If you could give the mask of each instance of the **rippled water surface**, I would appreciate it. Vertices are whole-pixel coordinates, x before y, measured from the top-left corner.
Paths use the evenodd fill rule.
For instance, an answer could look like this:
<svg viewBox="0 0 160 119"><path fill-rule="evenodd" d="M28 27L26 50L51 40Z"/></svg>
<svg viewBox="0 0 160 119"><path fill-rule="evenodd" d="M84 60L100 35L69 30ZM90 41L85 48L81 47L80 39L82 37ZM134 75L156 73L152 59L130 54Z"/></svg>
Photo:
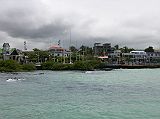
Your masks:
<svg viewBox="0 0 160 119"><path fill-rule="evenodd" d="M7 74L8 73L0 73L0 119L160 119L160 69L134 69L130 70L126 69L119 69L121 70L105 71L81 72L67 71L61 72L43 71Z"/></svg>

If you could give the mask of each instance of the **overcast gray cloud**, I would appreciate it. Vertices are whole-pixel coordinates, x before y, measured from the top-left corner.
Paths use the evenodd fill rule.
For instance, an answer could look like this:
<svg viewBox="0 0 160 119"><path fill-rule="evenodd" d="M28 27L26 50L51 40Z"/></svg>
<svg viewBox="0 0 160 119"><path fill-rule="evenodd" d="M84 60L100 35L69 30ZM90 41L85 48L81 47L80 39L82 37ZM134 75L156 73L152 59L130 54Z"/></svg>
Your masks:
<svg viewBox="0 0 160 119"><path fill-rule="evenodd" d="M72 41L71 42L72 45L78 46L83 44L93 46L93 42L103 42L101 43L109 42L114 45L118 44L122 46L127 46L135 48L144 48L150 45L154 46L156 48L160 48L160 15L159 0L27 0L0 0L0 42L1 46L4 42L9 42L12 47L23 49L23 42L27 40L27 45L28 49L32 49L35 47L42 49L46 49L53 43L57 43L58 40L61 40L61 44L65 47L68 47L69 43L69 39L70 31L71 30Z"/></svg>

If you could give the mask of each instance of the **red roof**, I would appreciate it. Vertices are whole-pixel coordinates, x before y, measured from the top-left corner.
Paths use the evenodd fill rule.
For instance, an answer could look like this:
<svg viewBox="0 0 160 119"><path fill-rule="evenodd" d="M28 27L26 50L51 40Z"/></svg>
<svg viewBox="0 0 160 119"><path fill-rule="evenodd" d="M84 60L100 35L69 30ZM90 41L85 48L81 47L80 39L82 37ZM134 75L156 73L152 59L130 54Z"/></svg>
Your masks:
<svg viewBox="0 0 160 119"><path fill-rule="evenodd" d="M63 48L58 45L52 45L49 49L49 50L53 49L57 49L64 50Z"/></svg>
<svg viewBox="0 0 160 119"><path fill-rule="evenodd" d="M101 56L97 58L104 59L108 59L108 56Z"/></svg>

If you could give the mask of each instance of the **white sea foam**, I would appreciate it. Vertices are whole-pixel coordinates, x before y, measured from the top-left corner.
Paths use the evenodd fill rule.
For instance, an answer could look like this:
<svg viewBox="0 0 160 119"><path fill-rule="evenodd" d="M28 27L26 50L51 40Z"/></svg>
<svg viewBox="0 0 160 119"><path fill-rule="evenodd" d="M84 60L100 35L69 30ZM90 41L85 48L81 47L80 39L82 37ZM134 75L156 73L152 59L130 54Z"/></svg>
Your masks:
<svg viewBox="0 0 160 119"><path fill-rule="evenodd" d="M26 80L24 79L19 79L21 78L17 79L13 78L14 79L11 78L6 80L8 82L12 82Z"/></svg>
<svg viewBox="0 0 160 119"><path fill-rule="evenodd" d="M9 82L13 82L18 80L16 79L8 79L5 81Z"/></svg>
<svg viewBox="0 0 160 119"><path fill-rule="evenodd" d="M17 79L19 81L24 80L26 79Z"/></svg>
<svg viewBox="0 0 160 119"><path fill-rule="evenodd" d="M86 71L85 73L89 74L94 72L90 71Z"/></svg>

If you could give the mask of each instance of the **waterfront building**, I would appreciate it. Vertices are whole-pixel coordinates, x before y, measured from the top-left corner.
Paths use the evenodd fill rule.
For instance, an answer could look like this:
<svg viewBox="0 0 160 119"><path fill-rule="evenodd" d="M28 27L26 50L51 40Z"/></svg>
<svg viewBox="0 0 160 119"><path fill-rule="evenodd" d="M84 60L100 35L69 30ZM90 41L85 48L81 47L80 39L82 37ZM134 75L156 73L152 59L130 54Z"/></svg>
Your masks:
<svg viewBox="0 0 160 119"><path fill-rule="evenodd" d="M160 58L160 52L147 52L147 57L150 58Z"/></svg>
<svg viewBox="0 0 160 119"><path fill-rule="evenodd" d="M144 65L147 61L147 53L144 51L132 51L129 53L122 53L122 57L124 57L121 59L124 59L124 63L128 62L126 63L129 63L127 64L132 63L132 66L134 64L139 65L143 64Z"/></svg>
<svg viewBox="0 0 160 119"><path fill-rule="evenodd" d="M60 47L62 46L56 45L52 45L49 49L48 51L50 52L52 56L55 56L60 57L58 56L62 57L63 56L67 57L72 53L68 50L65 50L67 49Z"/></svg>
<svg viewBox="0 0 160 119"><path fill-rule="evenodd" d="M159 63L160 61L160 52L152 52L138 51L132 51L129 53L124 53L123 52L122 57L126 57L124 58L127 59L131 62L132 60L132 64L139 64L146 65L151 63L156 64L154 63Z"/></svg>
<svg viewBox="0 0 160 119"><path fill-rule="evenodd" d="M10 47L9 43L4 43L3 46L2 51L1 55L2 53L3 60L14 60L20 62L24 62L25 60L25 58L21 51L15 48L10 48Z"/></svg>
<svg viewBox="0 0 160 119"><path fill-rule="evenodd" d="M109 54L109 58L111 59L111 63L114 64L124 64L131 65L135 64L139 65L141 64L145 64L147 60L147 53L144 51L132 51L129 53L123 53L119 50L115 50L114 52Z"/></svg>
<svg viewBox="0 0 160 119"><path fill-rule="evenodd" d="M114 64L119 64L119 61L120 63L122 53L121 50L114 50L113 52L109 54L109 58L111 59L111 63Z"/></svg>
<svg viewBox="0 0 160 119"><path fill-rule="evenodd" d="M132 51L130 52L134 59L142 59L147 58L147 53L144 51Z"/></svg>
<svg viewBox="0 0 160 119"><path fill-rule="evenodd" d="M160 52L158 51L154 51L156 52L146 52L147 54L147 59L149 60L146 60L150 63L160 63Z"/></svg>
<svg viewBox="0 0 160 119"><path fill-rule="evenodd" d="M132 51L129 53L121 53L121 51L116 51L115 49L114 53L110 53L109 55L109 59L110 58L112 62L110 63L115 64L120 64L135 65L144 65L151 64L160 63L160 52L153 52L137 51Z"/></svg>
<svg viewBox="0 0 160 119"><path fill-rule="evenodd" d="M111 45L110 43L100 44L102 43L95 43L93 49L94 52L94 56L108 56L109 52L110 54L112 50Z"/></svg>

